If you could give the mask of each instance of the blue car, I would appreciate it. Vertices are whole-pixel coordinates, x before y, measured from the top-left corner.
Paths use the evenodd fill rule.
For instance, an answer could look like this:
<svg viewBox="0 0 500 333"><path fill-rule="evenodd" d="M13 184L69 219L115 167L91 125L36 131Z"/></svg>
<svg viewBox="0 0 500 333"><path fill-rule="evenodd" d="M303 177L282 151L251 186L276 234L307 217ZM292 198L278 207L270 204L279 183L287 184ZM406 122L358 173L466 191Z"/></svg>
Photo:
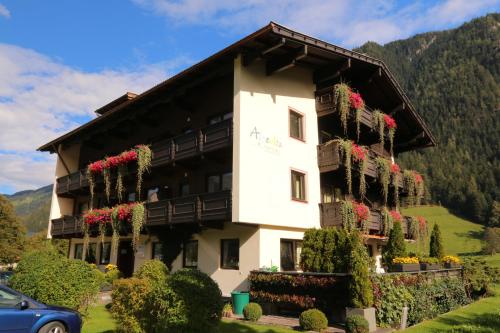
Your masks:
<svg viewBox="0 0 500 333"><path fill-rule="evenodd" d="M80 314L76 311L61 307L46 305L36 301L10 288L0 285L0 333L80 333L82 322Z"/></svg>

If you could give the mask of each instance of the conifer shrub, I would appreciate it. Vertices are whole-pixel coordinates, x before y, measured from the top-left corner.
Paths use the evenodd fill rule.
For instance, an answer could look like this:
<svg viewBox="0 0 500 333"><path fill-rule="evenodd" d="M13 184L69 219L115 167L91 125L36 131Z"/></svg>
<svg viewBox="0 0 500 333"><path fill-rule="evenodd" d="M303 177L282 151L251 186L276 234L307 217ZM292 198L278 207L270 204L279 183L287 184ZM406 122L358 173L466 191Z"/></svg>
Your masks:
<svg viewBox="0 0 500 333"><path fill-rule="evenodd" d="M369 325L368 321L362 316L360 315L349 315L346 319L346 333L368 333L369 331Z"/></svg>
<svg viewBox="0 0 500 333"><path fill-rule="evenodd" d="M315 331L319 332L324 329L328 327L328 321L324 313L317 309L310 309L301 313L299 317L299 322L301 330L310 331Z"/></svg>
<svg viewBox="0 0 500 333"><path fill-rule="evenodd" d="M444 256L444 251L443 247L442 238L439 226L437 223L435 223L430 237L430 248L429 255L430 257L441 258Z"/></svg>
<svg viewBox="0 0 500 333"><path fill-rule="evenodd" d="M369 256L366 248L364 245L363 240L359 231L355 230L351 232L349 242L349 250L346 254L348 257L348 271L351 275L348 287L349 289L350 306L358 308L366 308L373 305L373 296L372 285L370 279L369 262L370 264Z"/></svg>
<svg viewBox="0 0 500 333"><path fill-rule="evenodd" d="M247 320L254 322L258 321L262 315L262 309L260 305L256 303L250 302L244 307L243 312L244 318Z"/></svg>
<svg viewBox="0 0 500 333"><path fill-rule="evenodd" d="M392 264L392 260L397 257L406 257L406 248L404 240L404 235L402 229L401 223L395 222L393 227L390 232L388 242L386 246L384 247L383 252L382 258L385 265L389 266Z"/></svg>

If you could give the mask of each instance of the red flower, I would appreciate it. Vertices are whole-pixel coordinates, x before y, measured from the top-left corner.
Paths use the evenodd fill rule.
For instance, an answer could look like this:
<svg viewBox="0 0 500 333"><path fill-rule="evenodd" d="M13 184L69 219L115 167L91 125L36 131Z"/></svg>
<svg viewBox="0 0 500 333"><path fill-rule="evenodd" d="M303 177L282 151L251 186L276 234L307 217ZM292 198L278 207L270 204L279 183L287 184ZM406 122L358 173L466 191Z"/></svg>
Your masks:
<svg viewBox="0 0 500 333"><path fill-rule="evenodd" d="M94 162L90 164L89 164L88 168L92 173L96 173L98 174L102 173L102 172L104 168L104 162L101 160Z"/></svg>
<svg viewBox="0 0 500 333"><path fill-rule="evenodd" d="M388 129L392 129L397 127L396 121L391 116L384 114L384 121Z"/></svg>
<svg viewBox="0 0 500 333"><path fill-rule="evenodd" d="M419 173L414 171L414 178L415 182L417 185L423 182L423 178Z"/></svg>
<svg viewBox="0 0 500 333"><path fill-rule="evenodd" d="M352 202L353 206L353 209L356 216L358 222L361 223L365 221L367 221L370 216L370 211L368 207L362 203L358 203L354 201Z"/></svg>
<svg viewBox="0 0 500 333"><path fill-rule="evenodd" d="M130 150L124 152L119 155L120 163L121 164L126 164L130 162L138 160L137 159L137 152L134 150Z"/></svg>
<svg viewBox="0 0 500 333"><path fill-rule="evenodd" d="M419 225L420 232L421 231L425 231L426 229L427 223L424 217L420 216L417 217L417 218Z"/></svg>
<svg viewBox="0 0 500 333"><path fill-rule="evenodd" d="M355 161L359 162L360 161L364 161L366 158L367 153L366 149L354 143L352 145L352 156L353 156Z"/></svg>
<svg viewBox="0 0 500 333"><path fill-rule="evenodd" d="M400 166L395 163L391 163L390 170L391 173L396 174L400 172Z"/></svg>
<svg viewBox="0 0 500 333"><path fill-rule="evenodd" d="M360 94L359 93L355 93L351 91L349 97L349 101L352 108L356 109L360 109L364 107L364 102Z"/></svg>
<svg viewBox="0 0 500 333"><path fill-rule="evenodd" d="M104 166L107 170L108 169L116 167L121 164L121 160L119 156L112 156L105 159Z"/></svg>
<svg viewBox="0 0 500 333"><path fill-rule="evenodd" d="M101 224L105 224L110 222L111 220L111 209L107 208L102 208L104 209L97 209L90 211L83 216L84 223L89 224L87 225Z"/></svg>
<svg viewBox="0 0 500 333"><path fill-rule="evenodd" d="M402 216L399 212L395 210L392 210L389 212L394 221L401 222L402 222Z"/></svg>
<svg viewBox="0 0 500 333"><path fill-rule="evenodd" d="M132 217L132 209L134 205L135 207L135 203L130 203L128 204L123 204L118 206L118 211L117 216L119 221L126 222L130 222Z"/></svg>

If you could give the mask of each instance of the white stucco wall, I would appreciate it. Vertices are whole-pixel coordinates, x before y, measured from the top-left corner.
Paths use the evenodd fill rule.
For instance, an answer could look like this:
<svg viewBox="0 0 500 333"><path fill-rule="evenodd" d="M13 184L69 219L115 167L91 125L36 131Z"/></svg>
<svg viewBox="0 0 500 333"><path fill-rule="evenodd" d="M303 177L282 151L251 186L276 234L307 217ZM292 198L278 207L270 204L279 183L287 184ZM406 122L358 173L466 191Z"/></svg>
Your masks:
<svg viewBox="0 0 500 333"><path fill-rule="evenodd" d="M247 67L242 66L239 57L235 61L234 84L234 120L233 173L233 221L239 222L302 228L319 227L320 180L317 159L318 129L314 95L315 87L312 81L312 72L302 68L293 68L270 76L266 75L264 62L257 62ZM306 203L291 200L291 169L300 171L306 174ZM304 115L305 143L289 137L289 108L293 108Z"/></svg>
<svg viewBox="0 0 500 333"><path fill-rule="evenodd" d="M278 266L281 271L283 269L280 265L281 251L280 245L281 243L281 239L302 240L304 232L303 230L291 229L279 227L267 226L262 226L260 229L260 248L262 249L260 252L260 267L265 266L267 267Z"/></svg>
<svg viewBox="0 0 500 333"><path fill-rule="evenodd" d="M70 172L76 172L78 169L80 147L79 143L63 149L59 149L59 155L62 157L57 157L55 170L51 203L48 225L48 238L51 238L51 220L58 218L64 215L73 215L74 200L70 198L65 198L57 196L56 191L56 179L60 177L68 175L68 173L61 159L63 159Z"/></svg>

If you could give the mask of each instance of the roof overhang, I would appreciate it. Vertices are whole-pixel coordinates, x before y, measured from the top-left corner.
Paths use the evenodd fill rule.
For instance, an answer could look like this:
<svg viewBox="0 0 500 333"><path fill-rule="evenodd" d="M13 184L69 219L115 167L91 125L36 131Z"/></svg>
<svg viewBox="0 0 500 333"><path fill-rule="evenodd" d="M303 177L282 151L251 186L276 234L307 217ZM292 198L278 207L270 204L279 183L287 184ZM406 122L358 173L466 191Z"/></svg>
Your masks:
<svg viewBox="0 0 500 333"><path fill-rule="evenodd" d="M365 98L380 106L382 110L396 118L398 125L403 124L403 132L408 132L404 145L394 148L398 152L425 147L434 146L436 142L430 131L416 111L411 102L383 62L367 55L345 49L292 30L272 22L259 30L148 90L140 95L125 95L95 111L102 115L92 120L56 139L38 148L39 151L52 151L60 144L71 142L83 134L94 131L104 124L131 112L160 94L164 95L170 93L174 94L197 79L218 68L222 64L227 64L239 55L243 54L243 62L245 66L259 59L266 61L266 69L268 76L295 66L309 67L314 71L314 81L318 87L329 84L340 77L348 81L364 82L366 86L371 85L370 93Z"/></svg>

